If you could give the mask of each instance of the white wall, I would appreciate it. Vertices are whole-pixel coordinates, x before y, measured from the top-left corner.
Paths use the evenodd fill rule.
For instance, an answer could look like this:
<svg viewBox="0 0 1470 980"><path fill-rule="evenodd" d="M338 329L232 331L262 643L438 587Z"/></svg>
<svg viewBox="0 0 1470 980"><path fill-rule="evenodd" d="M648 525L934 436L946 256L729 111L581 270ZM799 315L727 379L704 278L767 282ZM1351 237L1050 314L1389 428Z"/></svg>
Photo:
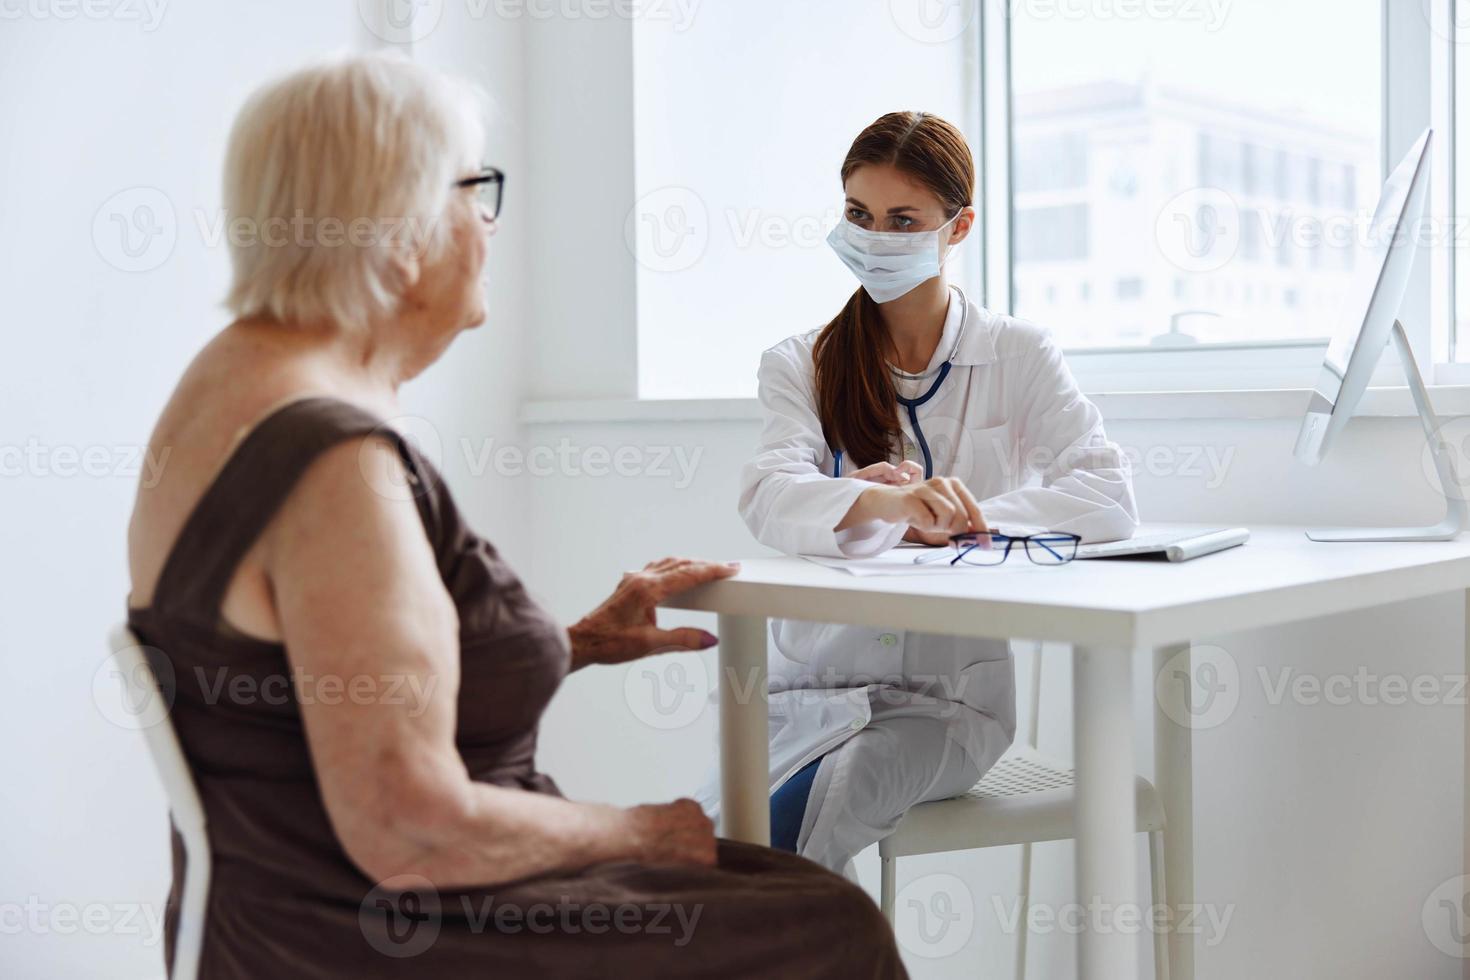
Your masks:
<svg viewBox="0 0 1470 980"><path fill-rule="evenodd" d="M125 529L137 476L131 452L142 445L184 364L226 319L219 305L229 274L225 250L207 245L195 216L216 220L223 148L232 116L246 93L265 78L309 59L360 44L366 36L353 4L259 0L250 4L164 4L157 22L85 17L78 4L6 4L0 34L0 273L6 355L0 387L0 683L11 693L0 720L0 972L5 977L98 976L140 978L160 975L162 951L144 918L161 913L168 875L166 807L138 734L110 724L91 698L93 679L105 656L105 631L123 615L126 588ZM491 321L406 392L407 411L434 419L444 441L520 438L514 411L523 397L527 196L520 21L469 20L467 5L448 4L441 24L418 45L419 58L477 78L496 96L490 154L511 176L502 229L491 250ZM462 493L465 509L517 560L525 560L524 488L507 484L490 493ZM173 229L135 257L144 271L124 271L113 211L130 218L136 204L153 206L158 228ZM109 907L95 935L64 918L96 903ZM457 486L468 476L461 454L450 453L446 469ZM89 450L93 475L76 475L74 453Z"/></svg>

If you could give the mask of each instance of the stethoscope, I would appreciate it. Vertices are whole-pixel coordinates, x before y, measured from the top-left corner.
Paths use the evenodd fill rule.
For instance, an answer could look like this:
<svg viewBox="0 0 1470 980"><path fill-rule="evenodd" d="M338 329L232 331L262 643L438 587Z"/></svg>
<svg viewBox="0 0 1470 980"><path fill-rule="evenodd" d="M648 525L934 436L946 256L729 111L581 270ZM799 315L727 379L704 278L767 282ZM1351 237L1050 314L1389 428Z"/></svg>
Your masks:
<svg viewBox="0 0 1470 980"><path fill-rule="evenodd" d="M924 476L926 480L933 478L933 465L931 451L919 423L917 411L919 407L931 400L938 391L949 373L963 337L968 315L968 300L960 287L952 285L962 304L961 321L954 344L947 358L940 366L934 380L927 390L915 398L895 397L898 404L906 408L913 433L924 461ZM841 478L843 450L834 450L833 478ZM902 375L908 381L922 376Z"/></svg>

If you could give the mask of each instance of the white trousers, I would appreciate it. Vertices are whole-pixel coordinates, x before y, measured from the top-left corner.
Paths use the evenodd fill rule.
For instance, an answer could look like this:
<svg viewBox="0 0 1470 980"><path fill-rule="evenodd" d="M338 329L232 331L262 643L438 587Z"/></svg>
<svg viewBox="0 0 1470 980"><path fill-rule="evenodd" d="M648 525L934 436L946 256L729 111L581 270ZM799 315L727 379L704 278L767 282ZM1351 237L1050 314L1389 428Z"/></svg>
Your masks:
<svg viewBox="0 0 1470 980"><path fill-rule="evenodd" d="M878 708L869 724L824 757L816 772L798 839L798 853L834 871L854 877L850 865L856 854L890 834L906 811L918 803L958 796L974 786L982 774L963 748L951 735L952 727L943 718L918 716L905 712L888 713Z"/></svg>

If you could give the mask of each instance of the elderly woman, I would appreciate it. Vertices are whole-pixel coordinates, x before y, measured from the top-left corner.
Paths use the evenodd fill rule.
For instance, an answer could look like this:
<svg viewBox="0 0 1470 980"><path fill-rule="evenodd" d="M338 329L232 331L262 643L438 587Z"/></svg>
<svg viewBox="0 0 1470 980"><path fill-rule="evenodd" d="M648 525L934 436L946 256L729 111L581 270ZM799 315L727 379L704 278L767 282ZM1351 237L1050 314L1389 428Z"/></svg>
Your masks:
<svg viewBox="0 0 1470 980"><path fill-rule="evenodd" d="M437 360L458 333L486 317L480 276L499 203L499 172L482 165L475 101L457 84L401 59L358 57L304 70L262 89L242 111L231 136L225 186L234 277L228 304L236 317L192 361L151 436L154 450L172 450L163 480L140 490L130 530L130 624L170 660L178 685L172 714L208 816L214 864L201 967L204 978L679 976L902 976L890 933L868 897L841 879L795 856L719 840L693 801L624 808L566 800L532 762L539 716L567 671L715 642L700 630L658 630L653 610L664 596L733 573L730 566L668 558L624 579L604 604L566 631L537 606L492 546L468 529L439 475L391 426L399 386ZM184 871L176 837L175 890Z"/></svg>

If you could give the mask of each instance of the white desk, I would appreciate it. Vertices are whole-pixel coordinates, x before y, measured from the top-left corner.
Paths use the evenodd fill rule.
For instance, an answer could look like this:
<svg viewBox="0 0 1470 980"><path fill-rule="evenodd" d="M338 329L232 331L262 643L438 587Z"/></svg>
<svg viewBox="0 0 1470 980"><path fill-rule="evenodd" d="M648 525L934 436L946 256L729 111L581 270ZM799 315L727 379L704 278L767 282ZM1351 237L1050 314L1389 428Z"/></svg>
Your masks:
<svg viewBox="0 0 1470 980"><path fill-rule="evenodd" d="M767 618L777 617L972 636L1060 641L1073 644L1078 886L1080 899L1139 909L1134 888L1135 833L1131 671L1134 651L1150 651L1156 671L1198 639L1470 588L1470 539L1446 543L1313 543L1298 528L1256 527L1247 546L1181 564L1078 561L1062 567L1033 567L1021 554L986 572L925 576L857 577L793 557L745 560L737 576L690 591L666 604L671 608L718 612L723 832L732 839L769 843L766 659ZM1166 852L1168 901L1174 907L1193 905L1192 777L1191 732L1169 717L1187 717L1188 684L1165 685L1179 704L1155 704L1156 779L1167 817ZM1079 937L1079 971L1084 980L1117 980L1139 976L1134 935L1116 930L1083 932ZM1192 980L1194 951L1190 936L1171 935L1172 980ZM1470 773L1470 728L1467 724L1467 778ZM1466 854L1470 856L1470 826L1467 821Z"/></svg>

